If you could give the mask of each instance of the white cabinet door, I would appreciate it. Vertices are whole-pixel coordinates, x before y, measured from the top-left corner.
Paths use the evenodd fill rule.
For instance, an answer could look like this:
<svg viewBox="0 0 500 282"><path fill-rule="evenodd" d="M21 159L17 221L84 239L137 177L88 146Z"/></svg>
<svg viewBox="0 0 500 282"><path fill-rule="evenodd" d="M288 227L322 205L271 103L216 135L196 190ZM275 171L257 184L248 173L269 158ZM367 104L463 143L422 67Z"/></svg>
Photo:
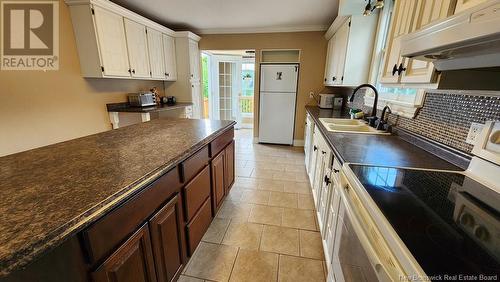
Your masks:
<svg viewBox="0 0 500 282"><path fill-rule="evenodd" d="M335 75L335 70L334 65L335 67L335 60L334 62L335 56L335 48L336 50L335 41L335 35L329 40L328 44L327 57L326 62L325 73L324 84L327 85L332 85L333 83L333 78Z"/></svg>
<svg viewBox="0 0 500 282"><path fill-rule="evenodd" d="M334 63L335 61L334 71L333 84L338 85L342 84L344 75L345 63L347 52L349 36L349 21L346 21L339 29L336 34L335 39L335 54Z"/></svg>
<svg viewBox="0 0 500 282"><path fill-rule="evenodd" d="M193 40L189 40L189 51L190 71L190 76L193 82L200 82L200 54L198 46L198 42L197 42Z"/></svg>
<svg viewBox="0 0 500 282"><path fill-rule="evenodd" d="M311 187L315 186L314 185L315 176L317 159L318 155L318 137L319 131L317 127L315 127L313 131L312 140L311 139L311 144L312 150L311 148L310 164L310 168L308 172L308 174L310 182Z"/></svg>
<svg viewBox="0 0 500 282"><path fill-rule="evenodd" d="M125 18L125 26L129 58L132 77L143 78L150 78L150 65L149 61L147 39L145 26Z"/></svg>
<svg viewBox="0 0 500 282"><path fill-rule="evenodd" d="M94 5L94 17L100 54L102 68L104 76L126 77L130 77L129 71L129 64L127 50L126 39L123 21L123 17L119 15Z"/></svg>
<svg viewBox="0 0 500 282"><path fill-rule="evenodd" d="M324 238L326 247L325 258L328 266L331 262L333 253L335 237L335 233L337 225L338 216L338 212L340 204L340 192L341 186L337 184L334 184L331 190L330 202L327 209L327 218L326 223L324 229L324 234L323 238Z"/></svg>
<svg viewBox="0 0 500 282"><path fill-rule="evenodd" d="M149 59L151 70L151 77L158 79L165 79L165 76L163 52L162 33L148 27L147 30L148 47L149 53Z"/></svg>
<svg viewBox="0 0 500 282"><path fill-rule="evenodd" d="M176 62L176 58L175 39L169 35L163 34L163 52L164 62L165 74L166 80L171 81L175 81L177 78Z"/></svg>
<svg viewBox="0 0 500 282"><path fill-rule="evenodd" d="M309 173L310 167L310 160L312 148L312 133L314 126L314 124L309 114L306 114L304 134L304 144L305 162L306 172Z"/></svg>
<svg viewBox="0 0 500 282"><path fill-rule="evenodd" d="M191 87L192 87L191 91L193 106L193 112L192 117L195 119L200 119L202 115L201 96L201 86L199 82L197 83L192 83Z"/></svg>
<svg viewBox="0 0 500 282"><path fill-rule="evenodd" d="M475 6L487 1L488 0L457 0L455 9L454 14L456 14L460 12Z"/></svg>

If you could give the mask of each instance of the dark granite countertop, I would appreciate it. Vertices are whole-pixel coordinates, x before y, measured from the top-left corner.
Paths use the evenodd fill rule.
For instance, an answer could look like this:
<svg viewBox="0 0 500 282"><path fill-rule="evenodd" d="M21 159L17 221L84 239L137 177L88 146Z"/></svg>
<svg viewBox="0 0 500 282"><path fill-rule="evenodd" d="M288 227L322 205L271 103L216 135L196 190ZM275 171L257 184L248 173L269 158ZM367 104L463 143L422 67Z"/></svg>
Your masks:
<svg viewBox="0 0 500 282"><path fill-rule="evenodd" d="M407 167L431 169L462 171L460 168L394 135L377 135L346 133L336 133L327 131L325 127L319 122L319 118L327 118L331 117L342 118L348 118L348 113L329 109L321 109L316 106L306 106L306 110L312 117L334 152L341 162L394 167Z"/></svg>
<svg viewBox="0 0 500 282"><path fill-rule="evenodd" d="M219 134L234 125L234 121L197 120L189 119L159 119L68 141L0 158L0 277L30 262L43 253L57 246L70 236L78 232L124 201L130 195L138 191L159 176L174 167L185 158L211 141Z"/></svg>
<svg viewBox="0 0 500 282"><path fill-rule="evenodd" d="M127 101L122 103L115 103L107 104L107 112L118 112L141 113L148 113L165 111L177 109L182 108L193 105L193 103L183 102L179 102L173 105L169 105L163 104L155 106L141 107L134 107L129 105Z"/></svg>

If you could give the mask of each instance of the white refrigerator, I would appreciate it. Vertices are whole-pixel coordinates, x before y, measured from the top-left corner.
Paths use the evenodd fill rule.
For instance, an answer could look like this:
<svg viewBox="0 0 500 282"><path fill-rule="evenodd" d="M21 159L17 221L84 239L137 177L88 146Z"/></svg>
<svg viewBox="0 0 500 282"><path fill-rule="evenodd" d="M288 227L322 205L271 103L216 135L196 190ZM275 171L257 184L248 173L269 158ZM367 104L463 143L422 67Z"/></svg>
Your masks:
<svg viewBox="0 0 500 282"><path fill-rule="evenodd" d="M267 143L293 145L293 141L297 92L297 85L299 69L299 64L262 64L260 71L260 90L259 125L259 143Z"/></svg>

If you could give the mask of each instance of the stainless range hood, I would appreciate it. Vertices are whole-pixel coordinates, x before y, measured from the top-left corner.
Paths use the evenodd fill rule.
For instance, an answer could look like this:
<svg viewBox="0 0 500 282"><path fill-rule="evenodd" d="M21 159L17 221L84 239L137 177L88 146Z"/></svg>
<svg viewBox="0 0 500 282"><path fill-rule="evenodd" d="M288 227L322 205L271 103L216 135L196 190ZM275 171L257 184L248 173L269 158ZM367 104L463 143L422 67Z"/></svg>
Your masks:
<svg viewBox="0 0 500 282"><path fill-rule="evenodd" d="M402 56L428 61L432 61L437 70L465 69L487 67L495 67L500 66L500 0L491 0L486 2L428 26L416 32L411 33L401 37L401 52Z"/></svg>

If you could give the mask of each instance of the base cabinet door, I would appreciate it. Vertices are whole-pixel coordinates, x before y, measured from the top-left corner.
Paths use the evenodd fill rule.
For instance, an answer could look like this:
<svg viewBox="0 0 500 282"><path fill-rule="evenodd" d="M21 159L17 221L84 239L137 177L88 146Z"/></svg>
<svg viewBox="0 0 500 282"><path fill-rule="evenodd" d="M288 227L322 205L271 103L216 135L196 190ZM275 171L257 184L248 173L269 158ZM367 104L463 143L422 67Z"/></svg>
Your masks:
<svg viewBox="0 0 500 282"><path fill-rule="evenodd" d="M174 281L178 276L183 266L184 256L184 251L182 239L182 221L181 208L179 196L176 196L171 200L153 216L149 223L150 227L152 246L154 257L158 282Z"/></svg>
<svg viewBox="0 0 500 282"><path fill-rule="evenodd" d="M224 173L225 183L225 190L226 194L228 193L235 179L234 163L235 151L235 142L234 140L226 147L225 152L225 168Z"/></svg>
<svg viewBox="0 0 500 282"><path fill-rule="evenodd" d="M138 230L124 243L101 265L92 274L94 282L151 282L157 281L151 244L148 224L145 224Z"/></svg>
<svg viewBox="0 0 500 282"><path fill-rule="evenodd" d="M224 187L224 171L225 155L225 151L223 151L212 160L211 168L212 176L212 182L214 211L217 211L222 203L225 194Z"/></svg>

